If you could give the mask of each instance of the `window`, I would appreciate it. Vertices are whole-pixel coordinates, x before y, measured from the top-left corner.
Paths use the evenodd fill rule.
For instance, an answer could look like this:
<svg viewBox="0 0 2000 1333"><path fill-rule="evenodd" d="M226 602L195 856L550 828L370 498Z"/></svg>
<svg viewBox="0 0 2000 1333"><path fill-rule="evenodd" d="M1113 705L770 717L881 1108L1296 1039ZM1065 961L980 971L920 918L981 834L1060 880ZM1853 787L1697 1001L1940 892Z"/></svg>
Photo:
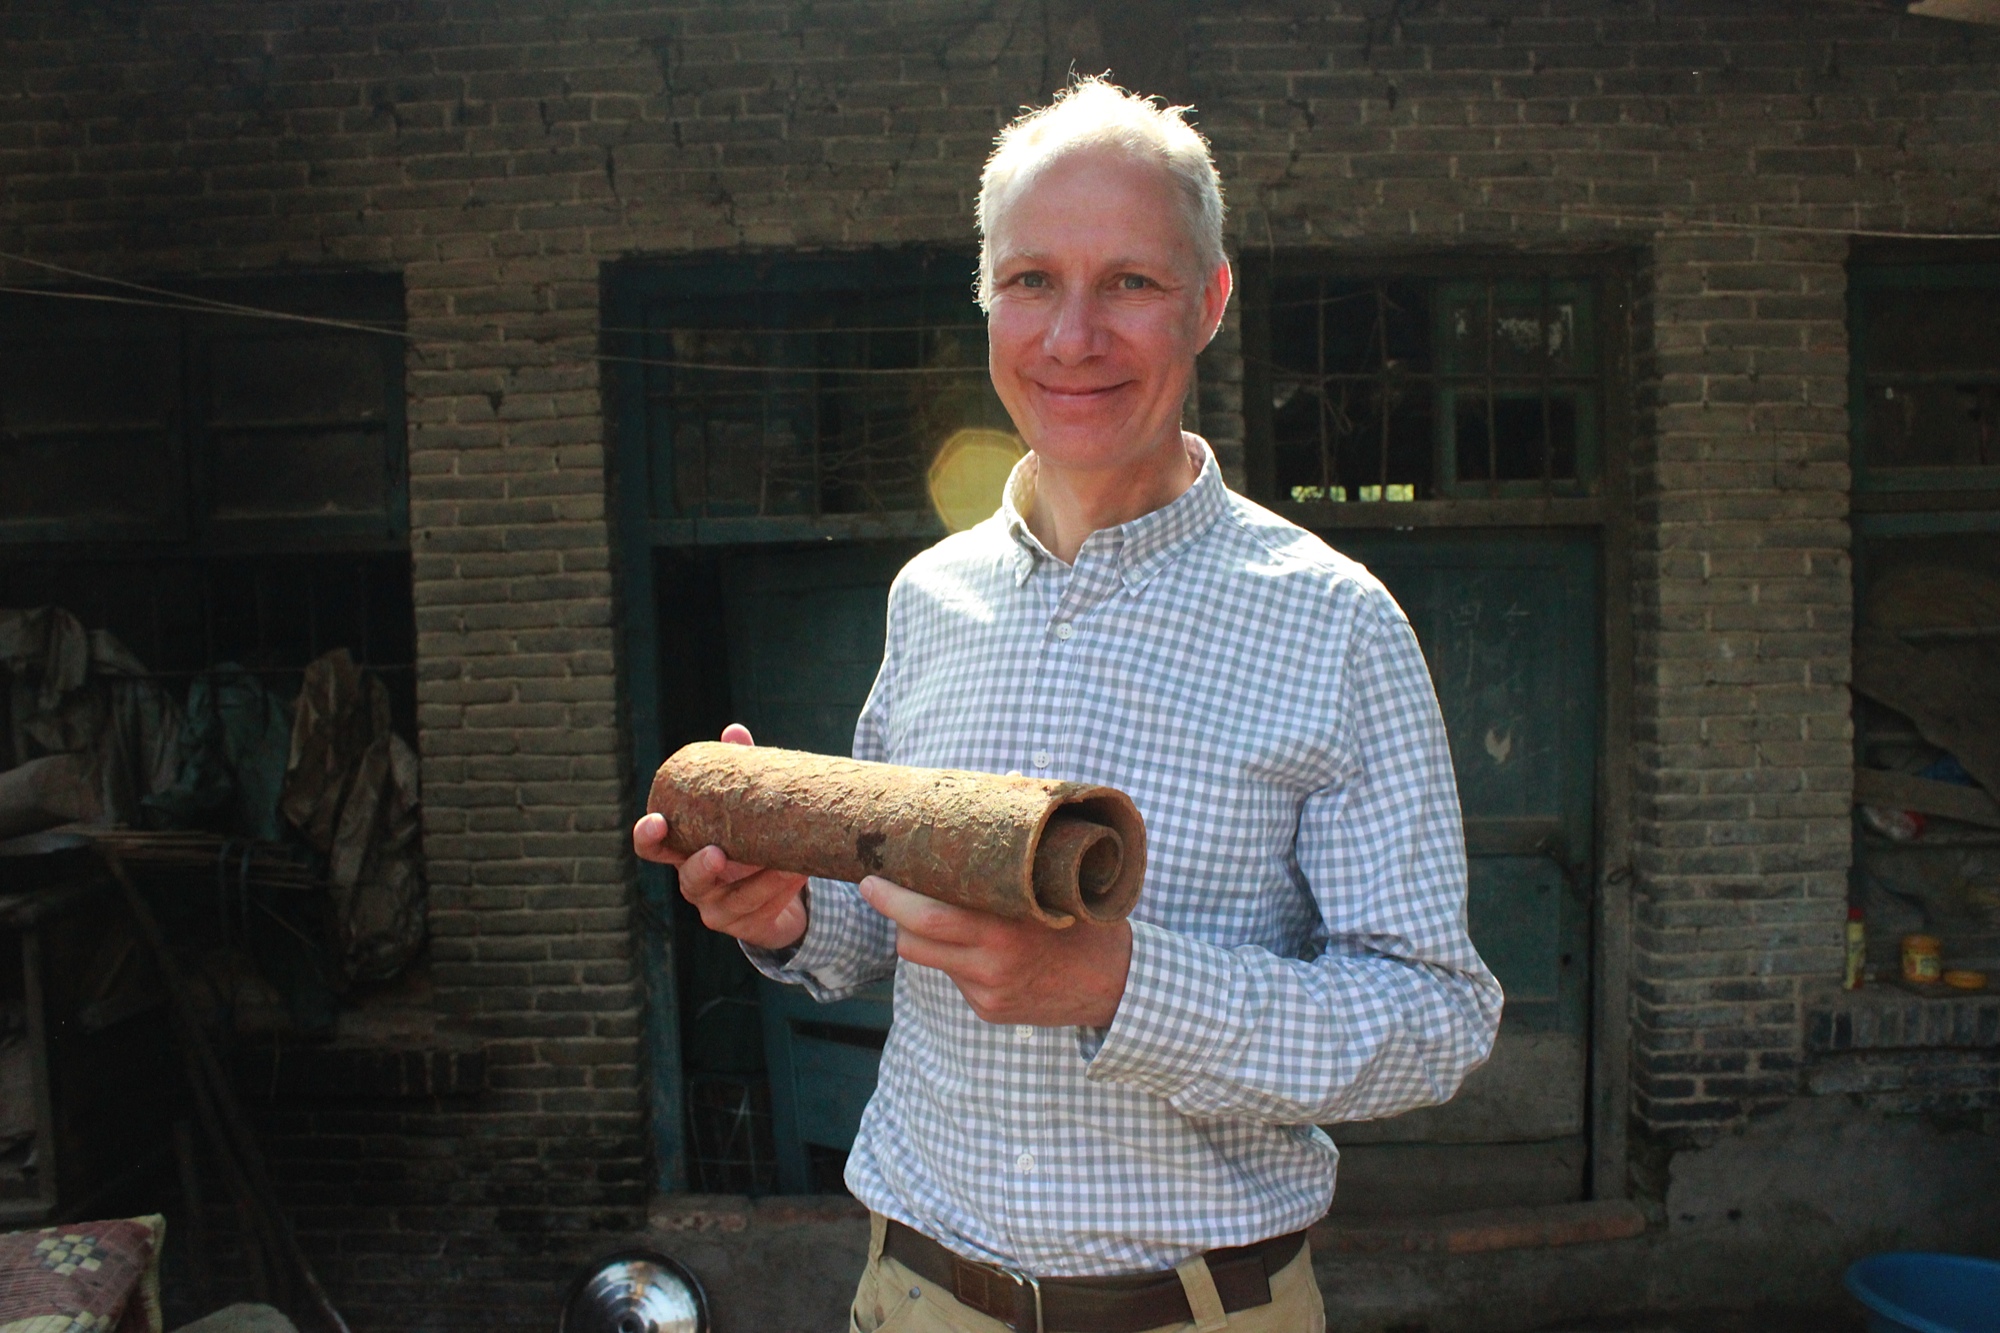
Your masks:
<svg viewBox="0 0 2000 1333"><path fill-rule="evenodd" d="M404 545L406 532L401 338L314 324L238 317L204 311L66 299L58 295L8 297L0 305L0 531L0 542L149 541L202 550ZM368 278L288 280L201 288L201 297L330 320L400 324L402 300L399 280Z"/></svg>
<svg viewBox="0 0 2000 1333"><path fill-rule="evenodd" d="M1246 431L1252 492L1271 504L1309 506L1318 513L1286 513L1311 527L1334 517L1323 506L1394 502L1584 499L1598 495L1603 453L1606 366L1602 277L1586 268L1518 263L1504 273L1441 265L1436 273L1345 271L1326 260L1295 256L1246 265L1244 330Z"/></svg>
<svg viewBox="0 0 2000 1333"><path fill-rule="evenodd" d="M402 339L393 335L193 309L206 300L393 329L403 321L401 279L373 274L190 285L187 309L27 294L0 298L0 606L58 605L120 639L156 675L177 681L226 660L266 675L279 690L295 689L300 667L339 646L385 678L398 731L415 736L414 618L407 533ZM173 304L170 300L109 288L103 295Z"/></svg>
<svg viewBox="0 0 2000 1333"><path fill-rule="evenodd" d="M2000 878L2000 584L2000 324L1992 316L2000 290L2000 255L1898 248L1857 251L1849 276L1855 551L1855 839L1853 900L1868 916L1871 969L1894 976L1900 936L1920 931L1941 937L1946 967L2000 966L2000 934L1991 909L1992 886Z"/></svg>
<svg viewBox="0 0 2000 1333"><path fill-rule="evenodd" d="M972 257L920 250L632 267L618 274L613 293L615 335L639 386L646 509L659 544L791 539L852 529L852 520L887 521L902 531L938 531L927 492L928 472L942 445L964 429L1012 430L987 378L984 318L972 300Z"/></svg>

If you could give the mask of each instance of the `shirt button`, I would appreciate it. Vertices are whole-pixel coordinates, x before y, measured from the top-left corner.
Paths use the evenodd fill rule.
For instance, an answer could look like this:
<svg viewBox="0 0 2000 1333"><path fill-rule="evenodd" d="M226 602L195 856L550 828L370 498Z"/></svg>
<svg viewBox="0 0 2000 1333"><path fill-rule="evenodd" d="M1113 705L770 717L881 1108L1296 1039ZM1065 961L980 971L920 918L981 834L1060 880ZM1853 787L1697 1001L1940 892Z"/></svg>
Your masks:
<svg viewBox="0 0 2000 1333"><path fill-rule="evenodd" d="M1041 770L1049 767L1053 759L1048 750L1037 750L1033 757L1034 766Z"/></svg>
<svg viewBox="0 0 2000 1333"><path fill-rule="evenodd" d="M1020 1044L1026 1044L1032 1041L1035 1028L1031 1025L1022 1024L1015 1027L1015 1040Z"/></svg>
<svg viewBox="0 0 2000 1333"><path fill-rule="evenodd" d="M1026 1151L1022 1151L1016 1158L1015 1163L1017 1170L1023 1173L1032 1172L1036 1164L1034 1156Z"/></svg>
<svg viewBox="0 0 2000 1333"><path fill-rule="evenodd" d="M1072 638L1075 631L1073 625L1068 622L1060 622L1055 628L1055 636L1062 641L1067 641Z"/></svg>

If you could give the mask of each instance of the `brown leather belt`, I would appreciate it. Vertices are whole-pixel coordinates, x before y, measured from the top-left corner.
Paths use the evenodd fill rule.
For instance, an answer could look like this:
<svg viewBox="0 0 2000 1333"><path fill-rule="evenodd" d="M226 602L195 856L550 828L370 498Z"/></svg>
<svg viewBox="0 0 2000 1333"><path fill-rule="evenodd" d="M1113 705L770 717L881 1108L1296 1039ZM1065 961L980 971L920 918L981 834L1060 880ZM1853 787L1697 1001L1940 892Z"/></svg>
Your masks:
<svg viewBox="0 0 2000 1333"><path fill-rule="evenodd" d="M882 1253L951 1294L961 1303L1024 1333L1134 1333L1192 1321L1193 1315L1178 1274L1173 1271L1111 1277L1035 1279L998 1266L966 1259L900 1222L888 1220ZM1271 1302L1270 1278L1298 1255L1307 1233L1298 1231L1249 1245L1208 1251L1205 1257L1225 1311L1232 1313Z"/></svg>

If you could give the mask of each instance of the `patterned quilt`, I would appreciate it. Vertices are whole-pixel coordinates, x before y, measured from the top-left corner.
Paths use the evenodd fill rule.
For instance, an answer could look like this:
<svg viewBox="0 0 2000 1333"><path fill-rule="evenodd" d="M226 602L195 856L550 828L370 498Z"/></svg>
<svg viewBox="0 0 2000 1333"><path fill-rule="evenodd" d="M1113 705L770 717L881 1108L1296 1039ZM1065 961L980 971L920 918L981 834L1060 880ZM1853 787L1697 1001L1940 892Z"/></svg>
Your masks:
<svg viewBox="0 0 2000 1333"><path fill-rule="evenodd" d="M163 1317L159 1300L158 1259L166 1222L158 1215L139 1218L79 1223L0 1236L0 1333L163 1333Z"/></svg>

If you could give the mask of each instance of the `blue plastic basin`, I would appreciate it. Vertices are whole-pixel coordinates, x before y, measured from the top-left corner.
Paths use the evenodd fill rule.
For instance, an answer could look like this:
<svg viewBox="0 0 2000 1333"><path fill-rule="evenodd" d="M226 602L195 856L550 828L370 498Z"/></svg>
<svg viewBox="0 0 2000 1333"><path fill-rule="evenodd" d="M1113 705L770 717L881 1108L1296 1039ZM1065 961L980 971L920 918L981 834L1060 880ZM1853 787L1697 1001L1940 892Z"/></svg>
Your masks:
<svg viewBox="0 0 2000 1333"><path fill-rule="evenodd" d="M1945 1254L1907 1252L1872 1255L1851 1265L1845 1273L1845 1286L1870 1310L1869 1333L2000 1333L2000 1262Z"/></svg>

